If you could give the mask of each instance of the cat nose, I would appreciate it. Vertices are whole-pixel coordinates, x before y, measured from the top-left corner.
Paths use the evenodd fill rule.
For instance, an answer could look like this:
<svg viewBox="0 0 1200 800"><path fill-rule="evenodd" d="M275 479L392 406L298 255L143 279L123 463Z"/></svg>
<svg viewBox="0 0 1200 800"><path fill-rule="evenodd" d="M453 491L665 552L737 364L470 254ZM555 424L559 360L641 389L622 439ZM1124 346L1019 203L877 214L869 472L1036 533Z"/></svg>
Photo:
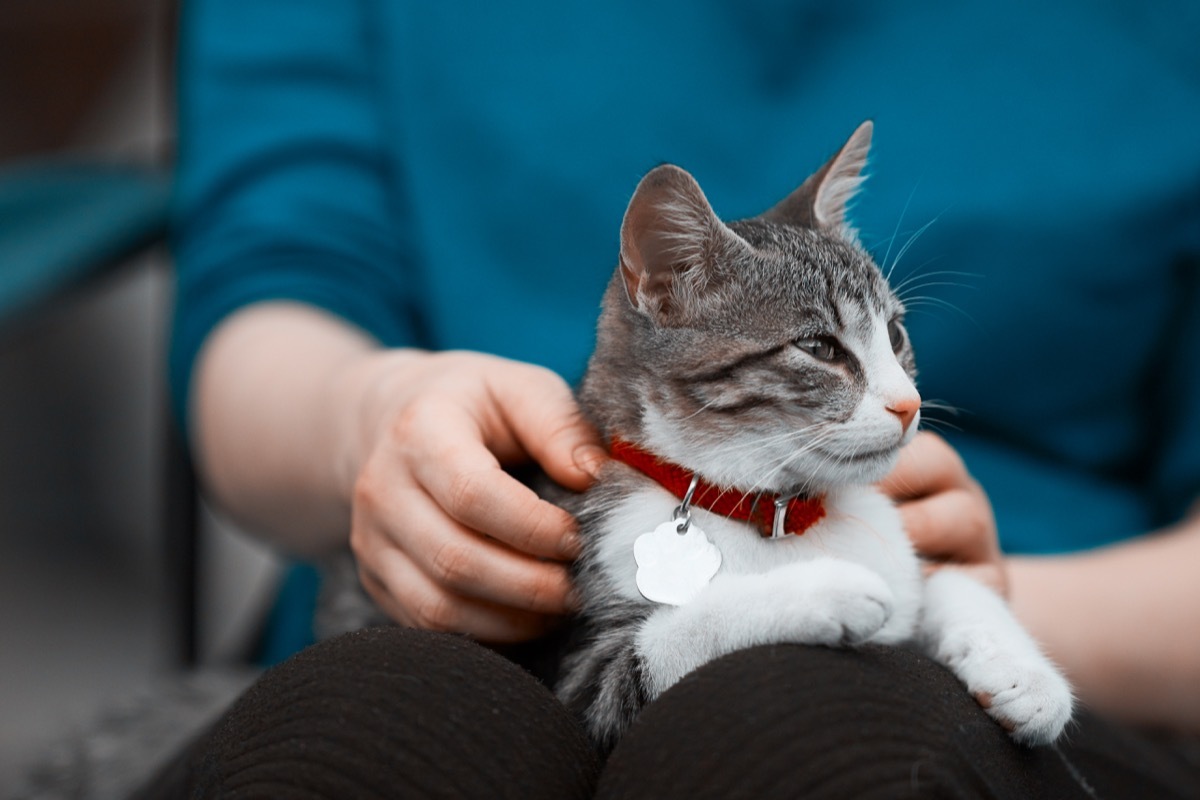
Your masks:
<svg viewBox="0 0 1200 800"><path fill-rule="evenodd" d="M892 399L886 403L886 409L900 420L903 432L907 433L908 429L920 408L921 400L918 395L906 395L906 396Z"/></svg>

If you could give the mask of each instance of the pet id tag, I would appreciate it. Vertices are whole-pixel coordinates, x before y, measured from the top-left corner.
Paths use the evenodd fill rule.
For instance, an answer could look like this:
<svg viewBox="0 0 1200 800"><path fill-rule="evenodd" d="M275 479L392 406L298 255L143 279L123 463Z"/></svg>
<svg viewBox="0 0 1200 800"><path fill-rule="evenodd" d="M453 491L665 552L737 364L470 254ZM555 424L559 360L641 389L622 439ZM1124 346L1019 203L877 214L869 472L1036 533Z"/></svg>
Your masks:
<svg viewBox="0 0 1200 800"><path fill-rule="evenodd" d="M696 525L685 518L662 523L652 532L639 536L634 544L634 557L637 564L636 585L643 596L653 602L679 606L687 602L706 586L719 569L722 559L721 552Z"/></svg>

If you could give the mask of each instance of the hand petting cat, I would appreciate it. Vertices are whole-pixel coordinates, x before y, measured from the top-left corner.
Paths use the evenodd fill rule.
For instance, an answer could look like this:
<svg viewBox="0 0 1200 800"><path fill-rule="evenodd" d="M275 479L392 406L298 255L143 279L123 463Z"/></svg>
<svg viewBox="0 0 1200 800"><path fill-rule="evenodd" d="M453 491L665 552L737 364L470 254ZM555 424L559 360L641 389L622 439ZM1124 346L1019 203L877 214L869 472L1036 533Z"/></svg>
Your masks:
<svg viewBox="0 0 1200 800"><path fill-rule="evenodd" d="M346 547L346 518L352 518L351 542L363 584L386 614L405 625L467 633L487 641L514 641L537 637L573 607L566 563L579 548L574 519L504 472L499 465L533 459L555 480L571 489L586 489L603 453L562 378L543 368L476 353L384 349L353 326L305 304L264 301L234 313L208 343L197 367L194 428L197 462L206 483L229 515L289 552L320 560ZM228 391L228 387L254 387L252 391Z"/></svg>
<svg viewBox="0 0 1200 800"><path fill-rule="evenodd" d="M902 451L896 467L879 485L880 489L895 501L903 518L905 529L918 552L927 562L927 572L949 566L962 570L1007 598L1009 589L1007 570L999 546L996 526L990 503L980 484L972 478L956 451L937 434L922 430Z"/></svg>
<svg viewBox="0 0 1200 800"><path fill-rule="evenodd" d="M505 472L500 466L533 458L556 482L575 490L586 489L604 453L590 427L581 419L567 384L550 370L476 353L453 352L436 354L420 353L381 377L376 397L387 398L381 409L366 412L377 419L371 447L354 484L351 543L363 585L374 600L394 620L417 627L466 633L487 641L521 641L541 635L575 605L566 562L577 554L579 545L574 519Z"/></svg>

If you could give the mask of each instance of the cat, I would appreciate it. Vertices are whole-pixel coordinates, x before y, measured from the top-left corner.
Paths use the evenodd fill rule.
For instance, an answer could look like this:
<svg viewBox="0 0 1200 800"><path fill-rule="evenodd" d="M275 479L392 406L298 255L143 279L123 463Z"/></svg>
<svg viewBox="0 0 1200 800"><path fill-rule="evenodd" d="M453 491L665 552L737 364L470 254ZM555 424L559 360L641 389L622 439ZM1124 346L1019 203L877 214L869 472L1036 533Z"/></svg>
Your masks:
<svg viewBox="0 0 1200 800"><path fill-rule="evenodd" d="M609 750L646 705L694 669L725 654L754 645L788 643L841 647L868 643L914 646L950 669L988 712L1020 742L1032 745L1054 742L1072 716L1069 684L992 590L947 568L925 577L895 508L872 484L887 474L921 422L913 351L903 323L905 310L847 220L846 211L863 178L873 127L868 120L837 153L788 197L760 216L726 224L718 219L694 178L678 166L661 165L644 176L627 207L621 230L619 262L604 296L595 350L577 395L582 411L609 443L614 456L592 489L565 504L578 518L584 545L575 569L586 642L567 656L555 691L582 719L597 747Z"/></svg>

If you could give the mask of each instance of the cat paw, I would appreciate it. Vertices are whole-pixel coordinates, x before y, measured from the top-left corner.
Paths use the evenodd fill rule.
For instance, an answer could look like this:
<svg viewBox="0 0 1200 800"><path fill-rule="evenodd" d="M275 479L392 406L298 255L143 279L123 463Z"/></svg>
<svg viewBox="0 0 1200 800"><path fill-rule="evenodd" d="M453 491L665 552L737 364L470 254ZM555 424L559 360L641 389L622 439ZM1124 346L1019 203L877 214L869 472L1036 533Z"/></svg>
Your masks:
<svg viewBox="0 0 1200 800"><path fill-rule="evenodd" d="M860 565L832 561L811 564L803 576L797 576L797 584L803 591L792 594L793 600L786 612L786 618L795 626L793 639L799 643L835 646L857 645L866 642L886 624L892 615L894 599L891 589L878 574Z"/></svg>
<svg viewBox="0 0 1200 800"><path fill-rule="evenodd" d="M1061 674L1048 662L1023 663L1000 659L978 667L967 685L980 706L1017 741L1030 746L1051 744L1060 736L1072 715L1073 700L1069 684Z"/></svg>

